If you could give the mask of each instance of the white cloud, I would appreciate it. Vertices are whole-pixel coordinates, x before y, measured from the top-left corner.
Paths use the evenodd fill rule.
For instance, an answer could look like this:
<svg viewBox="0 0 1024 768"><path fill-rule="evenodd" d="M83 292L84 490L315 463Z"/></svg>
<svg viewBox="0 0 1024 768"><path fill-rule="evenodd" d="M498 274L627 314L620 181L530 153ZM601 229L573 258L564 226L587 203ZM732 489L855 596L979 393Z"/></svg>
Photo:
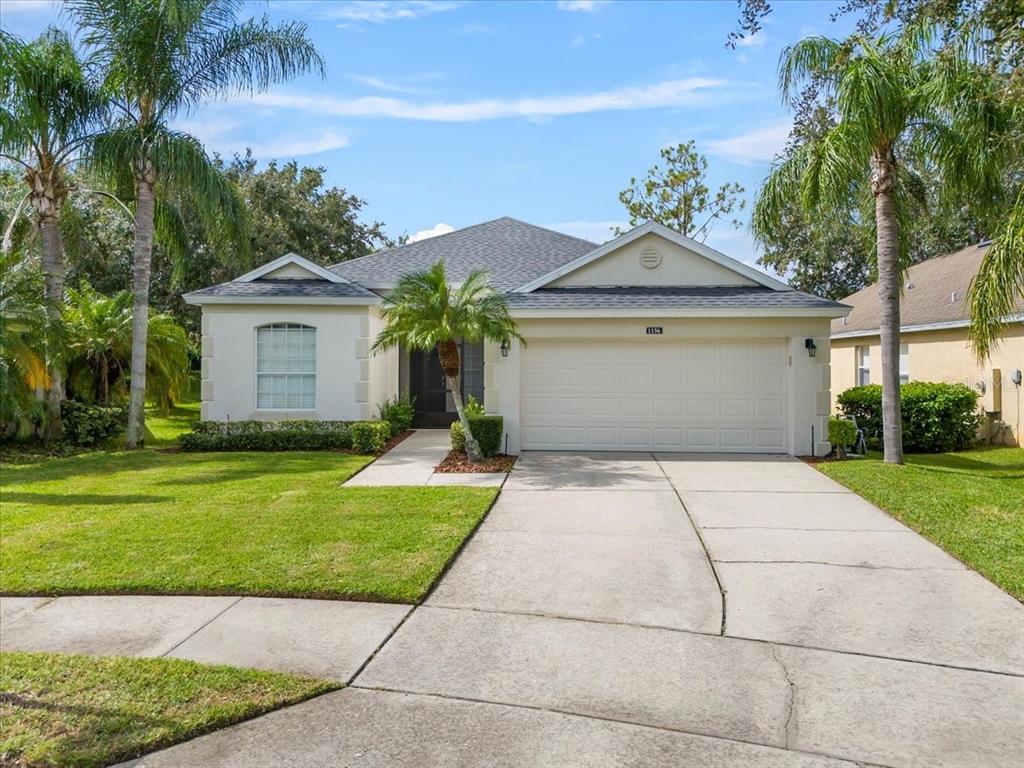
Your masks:
<svg viewBox="0 0 1024 768"><path fill-rule="evenodd" d="M174 128L188 133L198 139L209 153L218 153L224 156L230 156L236 153L243 154L248 147L258 159L289 159L342 148L350 145L350 139L346 134L328 128L312 134L306 131L295 134L287 134L253 142L251 130L252 123L230 118L213 118L204 120L184 120L175 122Z"/></svg>
<svg viewBox="0 0 1024 768"><path fill-rule="evenodd" d="M421 94L427 91L414 83L424 83L439 80L443 75L439 72L423 72L397 78L398 81L369 75L349 75L351 80L383 92L407 94Z"/></svg>
<svg viewBox="0 0 1024 768"><path fill-rule="evenodd" d="M785 120L768 126L760 127L732 137L707 142L707 148L710 153L724 157L745 165L753 165L772 161L784 148L791 129L791 121Z"/></svg>
<svg viewBox="0 0 1024 768"><path fill-rule="evenodd" d="M767 41L767 35L762 29L752 34L736 40L736 46L740 48L752 48L759 49L763 48Z"/></svg>
<svg viewBox="0 0 1024 768"><path fill-rule="evenodd" d="M628 222L612 220L598 221L577 220L544 225L548 228L597 243L603 243L614 238L614 229L619 228L625 231L629 229Z"/></svg>
<svg viewBox="0 0 1024 768"><path fill-rule="evenodd" d="M582 12L593 13L598 11L602 5L606 5L611 0L558 0L557 5L558 10L570 12Z"/></svg>
<svg viewBox="0 0 1024 768"><path fill-rule="evenodd" d="M240 142L244 144L248 143L255 157L269 159L274 158L285 159L321 153L347 147L351 143L349 137L343 133L332 130L324 130L312 136L287 136L260 143Z"/></svg>
<svg viewBox="0 0 1024 768"><path fill-rule="evenodd" d="M319 115L327 114L346 117L387 118L444 122L469 122L508 118L541 118L610 111L626 111L699 105L708 101L710 89L723 85L726 81L707 78L693 77L688 79L665 81L644 86L631 86L590 93L538 97L481 99L476 101L419 103L397 98L369 97L346 99L325 95L302 95L278 91L254 95L250 102L264 106L304 110Z"/></svg>
<svg viewBox="0 0 1024 768"><path fill-rule="evenodd" d="M411 20L427 15L454 10L458 7L457 3L444 0L360 0L352 2L346 2L335 5L321 5L314 11L319 18L338 19L355 22L382 23L401 20Z"/></svg>
<svg viewBox="0 0 1024 768"><path fill-rule="evenodd" d="M449 233L455 230L453 226L443 222L437 224L431 228L418 231L409 237L408 242L412 243Z"/></svg>

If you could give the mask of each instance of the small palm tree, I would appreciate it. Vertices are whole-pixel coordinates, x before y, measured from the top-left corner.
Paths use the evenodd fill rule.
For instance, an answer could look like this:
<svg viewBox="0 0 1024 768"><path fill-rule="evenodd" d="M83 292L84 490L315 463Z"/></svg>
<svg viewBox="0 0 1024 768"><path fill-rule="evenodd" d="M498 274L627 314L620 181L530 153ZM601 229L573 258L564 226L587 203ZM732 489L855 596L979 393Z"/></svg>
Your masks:
<svg viewBox="0 0 1024 768"><path fill-rule="evenodd" d="M43 415L37 392L49 384L45 362L48 324L43 297L42 274L30 267L22 252L0 252L0 426L24 429Z"/></svg>
<svg viewBox="0 0 1024 768"><path fill-rule="evenodd" d="M486 340L505 343L514 338L523 341L516 324L509 312L505 296L493 290L485 271L477 270L470 273L461 285L453 286L448 282L443 261L439 261L426 271L403 275L398 281L393 292L384 298L381 312L387 324L377 337L372 348L373 352L402 346L410 350L430 351L437 347L443 372L454 401L465 438L466 452L471 461L478 462L483 458L480 448L470 429L461 395L459 340L474 343Z"/></svg>
<svg viewBox="0 0 1024 768"><path fill-rule="evenodd" d="M814 86L836 109L836 124L800 146L772 170L760 191L751 222L756 237L763 240L779 224L788 200L798 199L806 212L816 215L845 209L862 190L869 190L873 199L880 305L884 459L889 463L903 463L899 383L901 256L907 251L900 223L908 197L921 186L910 170L908 158L932 166L941 180L943 194L950 199L983 200L997 194L1000 168L992 137L1008 130L1009 117L1001 107L991 77L962 50L950 49L938 55L932 50L928 30L906 29L901 35L855 36L842 42L822 37L809 37L784 50L780 60L780 86L784 99L795 106L806 86Z"/></svg>
<svg viewBox="0 0 1024 768"><path fill-rule="evenodd" d="M143 444L147 362L150 272L154 235L163 229L170 240L185 228L168 203L175 199L192 199L208 230L219 234L227 230L239 249L248 249L248 214L235 188L219 173L196 138L168 126L175 116L210 100L242 92L251 93L310 71L324 72L323 61L306 34L306 25L292 22L273 27L266 17L235 22L243 4L238 0L71 0L64 6L81 33L91 63L97 67L112 114L111 126L93 143L92 162L123 179L130 178L135 194L135 237L133 253L133 329L127 447L134 448Z"/></svg>
<svg viewBox="0 0 1024 768"><path fill-rule="evenodd" d="M65 317L69 380L78 396L84 395L108 406L114 393L123 393L131 358L132 342L133 296L127 289L112 296L101 295L86 283L79 290L69 289ZM187 385L189 370L189 345L186 332L171 316L150 310L147 342L147 393L150 400L166 410L174 405Z"/></svg>
<svg viewBox="0 0 1024 768"><path fill-rule="evenodd" d="M51 27L33 42L26 43L0 30L0 156L21 166L27 191L15 210L3 237L3 250L10 251L12 230L25 204L32 208L35 229L40 233L45 293L49 323L55 327L59 325L64 297L64 256L60 230L60 219L69 190L69 170L86 146L101 104L97 92L84 73L70 40L63 32ZM61 437L61 403L64 392L60 359L56 350L49 350L46 356L49 383L46 396L47 412L45 435L48 442Z"/></svg>

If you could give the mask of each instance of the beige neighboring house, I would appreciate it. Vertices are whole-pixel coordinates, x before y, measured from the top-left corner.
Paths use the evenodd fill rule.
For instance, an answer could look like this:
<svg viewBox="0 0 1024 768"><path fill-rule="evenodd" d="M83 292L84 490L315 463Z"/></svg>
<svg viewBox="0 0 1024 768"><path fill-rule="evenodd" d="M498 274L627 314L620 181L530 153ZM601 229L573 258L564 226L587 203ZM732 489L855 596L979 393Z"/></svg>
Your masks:
<svg viewBox="0 0 1024 768"><path fill-rule="evenodd" d="M839 303L802 293L749 266L656 223L646 223L602 246L507 217L322 268L292 253L228 282L188 294L185 300L202 307L202 418L210 420L267 419L362 419L374 417L382 400L403 392L416 397L416 425L448 426L456 415L436 351L391 350L374 356L369 350L383 325L379 305L401 275L444 260L450 281L459 283L475 268L488 269L493 286L504 293L527 344L462 344L462 396L474 395L491 412L504 416L506 449L696 451L822 454L828 451L829 323L849 310Z"/></svg>
<svg viewBox="0 0 1024 768"><path fill-rule="evenodd" d="M969 385L980 393L979 403L988 415L993 442L1020 446L1022 430L1022 370L1024 366L1024 298L1019 297L1010 324L1001 344L985 364L978 363L968 344L969 312L966 297L971 282L989 245L982 243L911 266L905 276L901 307L900 375L902 381L960 382ZM834 408L836 396L855 385L881 383L878 288L874 283L841 301L853 307L849 315L832 321L831 389Z"/></svg>

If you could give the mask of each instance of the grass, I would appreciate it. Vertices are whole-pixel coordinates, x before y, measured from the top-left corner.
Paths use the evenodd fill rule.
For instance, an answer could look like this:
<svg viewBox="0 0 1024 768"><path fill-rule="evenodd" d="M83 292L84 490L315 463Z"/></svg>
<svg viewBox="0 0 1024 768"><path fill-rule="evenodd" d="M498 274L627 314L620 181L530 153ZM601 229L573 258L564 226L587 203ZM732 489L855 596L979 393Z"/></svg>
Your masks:
<svg viewBox="0 0 1024 768"><path fill-rule="evenodd" d="M438 487L340 488L340 484L371 458L328 452L189 454L154 451L90 453L5 466L0 477L0 592L7 594L246 594L414 602L422 597L497 496L494 489Z"/></svg>
<svg viewBox="0 0 1024 768"><path fill-rule="evenodd" d="M886 511L1001 587L1019 600L1024 601L1024 448L986 448L954 453L930 455L907 455L905 465L885 465L875 453L865 459L816 464L818 469Z"/></svg>
<svg viewBox="0 0 1024 768"><path fill-rule="evenodd" d="M0 711L0 765L30 768L57 766L98 767L125 760L339 687L333 683L278 673L204 665L178 659L104 658L58 654L9 652L0 654Z"/></svg>
<svg viewBox="0 0 1024 768"><path fill-rule="evenodd" d="M191 431L194 422L200 421L200 408L201 402L199 388L200 384L198 376L193 375L190 379L187 391L180 402L166 412L151 404L146 409L145 421L146 429L146 445L152 447L171 446L177 444L179 435ZM125 444L121 439L121 445Z"/></svg>

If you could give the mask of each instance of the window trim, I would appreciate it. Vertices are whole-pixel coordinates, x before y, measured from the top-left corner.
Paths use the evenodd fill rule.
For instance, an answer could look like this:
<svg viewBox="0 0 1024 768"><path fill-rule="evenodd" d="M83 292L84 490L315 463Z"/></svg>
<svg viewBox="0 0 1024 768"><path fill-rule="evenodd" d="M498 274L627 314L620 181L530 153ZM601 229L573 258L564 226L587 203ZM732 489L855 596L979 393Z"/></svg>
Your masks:
<svg viewBox="0 0 1024 768"><path fill-rule="evenodd" d="M857 345L854 347L855 353L855 386L865 386L871 383L871 345ZM863 350L867 350L867 356L868 364L866 367L862 365L863 357ZM862 382L862 374L867 372L867 384Z"/></svg>
<svg viewBox="0 0 1024 768"><path fill-rule="evenodd" d="M266 413L272 413L285 412L293 414L300 413L313 413L317 411L318 358L317 350L319 339L318 326L292 321L275 321L255 326L253 332L253 403L255 412ZM295 408L283 407L259 407L259 376L264 375L290 375L286 372L276 374L260 373L259 368L259 330L275 326L295 326L314 330L314 370L313 374L304 373L291 375L310 375L314 376L313 399L313 406L308 408L304 407Z"/></svg>
<svg viewBox="0 0 1024 768"><path fill-rule="evenodd" d="M901 385L910 381L909 346L909 342L900 342L898 356L898 366L899 370L898 377ZM906 362L906 367L904 370L903 362L905 358Z"/></svg>

